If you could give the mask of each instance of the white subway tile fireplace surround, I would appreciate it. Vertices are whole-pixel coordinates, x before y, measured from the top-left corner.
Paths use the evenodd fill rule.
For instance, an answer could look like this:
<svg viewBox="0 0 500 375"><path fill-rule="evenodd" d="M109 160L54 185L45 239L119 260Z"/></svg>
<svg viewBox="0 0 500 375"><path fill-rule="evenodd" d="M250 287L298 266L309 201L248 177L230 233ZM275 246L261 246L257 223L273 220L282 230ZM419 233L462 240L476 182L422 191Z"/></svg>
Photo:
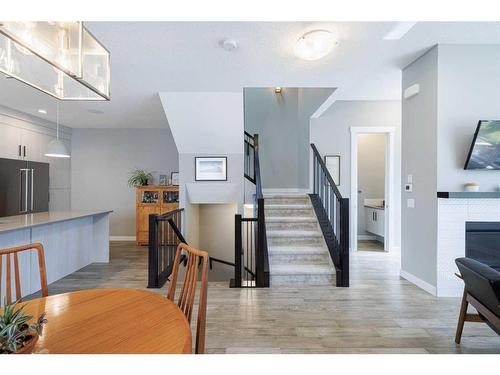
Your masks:
<svg viewBox="0 0 500 375"><path fill-rule="evenodd" d="M465 199L459 198L438 198L438 205L437 261L437 296L444 297L458 297L462 296L463 290L463 282L454 275L458 271L454 261L456 258L465 256L465 250L466 222L477 221L492 222L500 222L500 199L469 198Z"/></svg>

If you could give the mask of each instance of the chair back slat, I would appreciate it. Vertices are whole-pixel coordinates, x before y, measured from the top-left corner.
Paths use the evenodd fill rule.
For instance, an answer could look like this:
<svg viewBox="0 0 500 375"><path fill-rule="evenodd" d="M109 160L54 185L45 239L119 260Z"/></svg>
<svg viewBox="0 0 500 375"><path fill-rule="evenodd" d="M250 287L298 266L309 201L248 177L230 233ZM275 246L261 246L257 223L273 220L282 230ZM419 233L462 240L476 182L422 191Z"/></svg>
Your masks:
<svg viewBox="0 0 500 375"><path fill-rule="evenodd" d="M22 293L20 277L20 273L18 253L25 251L37 250L41 290L41 295L44 297L48 296L48 292L44 254L43 246L39 243L34 243L32 244L25 245L4 249L0 249L0 300L1 302L2 273L2 260L5 255L6 262L6 284L5 282L6 300L6 304L12 304L12 274L11 269L13 257L13 260L15 291L15 301L22 299Z"/></svg>
<svg viewBox="0 0 500 375"><path fill-rule="evenodd" d="M177 304L191 325L191 320L195 296L200 262L202 266L200 296L198 310L195 353L199 354L204 353L205 345L206 304L208 279L207 281L208 269L208 253L191 247L182 242L177 248L170 285L167 298L175 302L175 293L180 263L179 263L182 251L186 252L187 261L186 265L181 289Z"/></svg>

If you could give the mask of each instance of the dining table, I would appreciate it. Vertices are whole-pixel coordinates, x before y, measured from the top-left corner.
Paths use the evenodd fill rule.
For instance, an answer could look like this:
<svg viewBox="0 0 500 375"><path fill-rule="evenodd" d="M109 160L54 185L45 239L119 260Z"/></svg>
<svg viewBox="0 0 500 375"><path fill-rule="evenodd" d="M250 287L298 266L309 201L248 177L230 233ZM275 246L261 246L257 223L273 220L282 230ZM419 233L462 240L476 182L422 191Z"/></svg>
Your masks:
<svg viewBox="0 0 500 375"><path fill-rule="evenodd" d="M116 288L105 288L70 292L39 298L20 303L24 306L24 313L33 316L33 322L44 312L48 322L44 325L42 334L35 347L34 353L71 354L181 354L192 353L192 337L190 326L184 314L175 303L158 293L138 289Z"/></svg>

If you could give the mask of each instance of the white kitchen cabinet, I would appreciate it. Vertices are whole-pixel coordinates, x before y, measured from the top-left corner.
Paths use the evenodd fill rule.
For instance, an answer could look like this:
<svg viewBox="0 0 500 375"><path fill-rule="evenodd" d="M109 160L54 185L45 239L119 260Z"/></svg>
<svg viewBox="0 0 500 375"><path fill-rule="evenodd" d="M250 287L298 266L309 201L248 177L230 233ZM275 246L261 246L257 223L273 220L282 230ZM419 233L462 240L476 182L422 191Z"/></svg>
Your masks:
<svg viewBox="0 0 500 375"><path fill-rule="evenodd" d="M384 237L385 233L385 214L384 209L380 209L368 207L365 207L366 231L372 233L381 237Z"/></svg>
<svg viewBox="0 0 500 375"><path fill-rule="evenodd" d="M0 158L18 159L20 158L19 153L19 147L21 144L21 139L22 137L20 129L9 125L4 123L0 123Z"/></svg>

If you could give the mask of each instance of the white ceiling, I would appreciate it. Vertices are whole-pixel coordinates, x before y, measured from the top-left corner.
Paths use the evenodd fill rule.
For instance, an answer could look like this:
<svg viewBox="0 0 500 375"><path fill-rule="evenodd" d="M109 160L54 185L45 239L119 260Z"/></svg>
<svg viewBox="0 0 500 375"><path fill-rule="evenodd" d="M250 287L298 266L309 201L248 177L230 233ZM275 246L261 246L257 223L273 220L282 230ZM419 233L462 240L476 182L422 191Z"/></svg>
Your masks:
<svg viewBox="0 0 500 375"><path fill-rule="evenodd" d="M110 102L62 102L61 107L61 123L70 127L150 128L167 126L167 122L157 92L180 91L239 91L244 87L290 86L297 87L337 87L336 100L372 100L399 99L401 90L401 69L435 44L500 44L500 22L483 23L477 22L446 23L422 22L413 27L401 40L391 41L383 40L383 36L394 26L395 22L343 22L327 23L295 22L284 23L264 22L89 22L85 24L111 52L112 81ZM13 80L0 77L0 104L50 120L55 120L55 99ZM328 57L315 61L298 60L293 53L294 42L303 33L315 28L327 28L338 32L341 43ZM239 48L232 52L225 51L217 45L222 38L233 38L238 42ZM47 116L36 113L39 108L48 110ZM89 113L89 110L102 110L102 114Z"/></svg>

